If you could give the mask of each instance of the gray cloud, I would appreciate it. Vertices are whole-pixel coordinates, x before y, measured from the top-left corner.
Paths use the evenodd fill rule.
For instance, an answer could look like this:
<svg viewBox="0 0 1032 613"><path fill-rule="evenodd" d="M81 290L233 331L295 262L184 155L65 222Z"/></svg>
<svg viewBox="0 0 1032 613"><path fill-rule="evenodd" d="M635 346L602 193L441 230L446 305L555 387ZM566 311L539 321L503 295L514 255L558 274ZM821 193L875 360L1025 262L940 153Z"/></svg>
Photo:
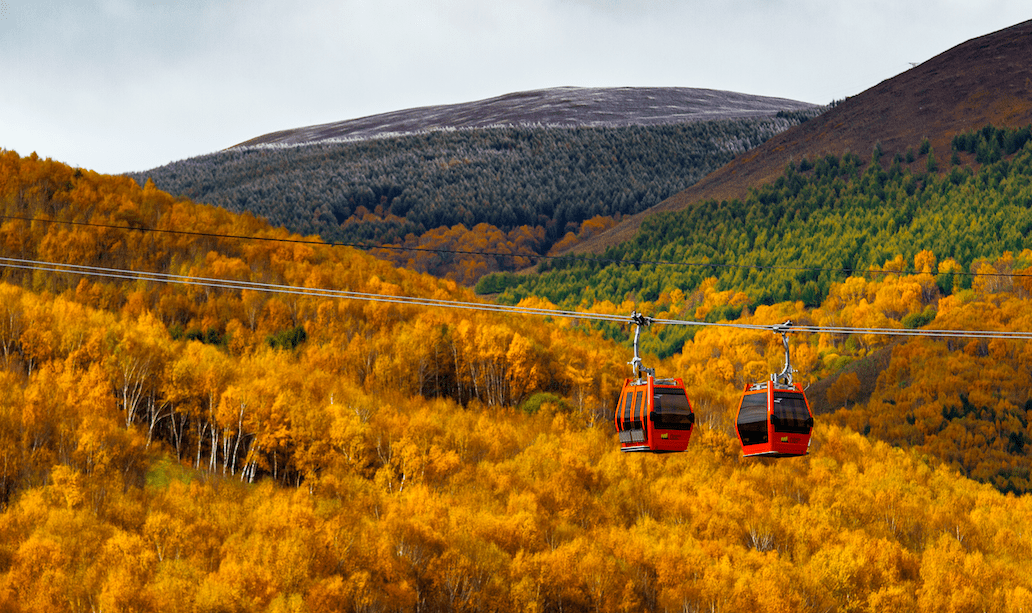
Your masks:
<svg viewBox="0 0 1032 613"><path fill-rule="evenodd" d="M470 101L522 90L565 85L596 86L670 85L722 89L823 103L857 93L963 41L1023 21L1027 8L1016 0L947 0L930 9L919 3L877 0L830 3L823 0L639 0L512 0L502 3L473 0L315 0L297 4L271 0L92 1L8 0L0 20L0 146L106 172L140 170L226 147L269 131L347 119L416 106Z"/></svg>

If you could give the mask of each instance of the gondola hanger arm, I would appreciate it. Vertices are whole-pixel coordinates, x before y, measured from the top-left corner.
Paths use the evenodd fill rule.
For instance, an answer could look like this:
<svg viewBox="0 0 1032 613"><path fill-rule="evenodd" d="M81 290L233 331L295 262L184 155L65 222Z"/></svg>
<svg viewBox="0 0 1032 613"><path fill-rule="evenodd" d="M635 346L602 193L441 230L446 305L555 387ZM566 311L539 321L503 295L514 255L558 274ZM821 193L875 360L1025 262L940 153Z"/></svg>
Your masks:
<svg viewBox="0 0 1032 613"><path fill-rule="evenodd" d="M795 371L791 364L789 347L788 334L793 323L790 319L782 324L777 324L771 327L775 333L781 334L785 352L785 366L781 373L771 376L773 381L777 382L784 380L785 384L791 386L793 382L792 375Z"/></svg>
<svg viewBox="0 0 1032 613"><path fill-rule="evenodd" d="M633 310L630 323L635 325L635 329L633 345L634 353L632 361L628 363L632 366L632 374L636 381L641 381L646 376L650 375L655 376L654 369L644 367L639 354L639 340L642 327L648 326L653 322L652 318Z"/></svg>

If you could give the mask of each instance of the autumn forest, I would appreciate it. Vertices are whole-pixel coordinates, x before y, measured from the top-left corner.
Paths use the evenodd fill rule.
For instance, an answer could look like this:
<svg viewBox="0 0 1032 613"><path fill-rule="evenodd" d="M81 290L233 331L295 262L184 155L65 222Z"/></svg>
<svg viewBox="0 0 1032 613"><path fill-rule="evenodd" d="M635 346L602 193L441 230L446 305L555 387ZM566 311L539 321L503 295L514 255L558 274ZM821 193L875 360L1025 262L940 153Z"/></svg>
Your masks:
<svg viewBox="0 0 1032 613"><path fill-rule="evenodd" d="M1015 11L955 3L900 22L901 7L879 3L836 11L691 11L667 1L633 9L611 0L520 5L321 3L307 5L105 2L93 12L0 0L5 55L0 138L0 613L1032 613L1032 19L961 42L953 38L1003 24ZM738 83L761 95L710 89Z"/></svg>
<svg viewBox="0 0 1032 613"><path fill-rule="evenodd" d="M621 454L612 422L617 392L628 373L630 327L588 325L560 317L523 316L264 290L272 285L476 303L472 290L321 239L293 234L253 217L171 196L155 187L5 150L0 157L0 240L4 246L0 306L0 611L825 611L1019 611L1032 609L1032 500L1029 496L1032 345L1022 340L899 338L875 334L793 334L792 358L818 415L809 457L782 460L744 459L733 427L741 386L781 370L781 339L770 332L724 327L656 327L646 332L646 359L659 373L685 378L698 421L685 454ZM810 295L788 282L784 294L763 295L716 275L659 284L654 291L553 299L576 311L767 325L788 320L825 327L1032 330L1032 253L1019 242L967 258L930 244L909 252L859 254L851 275L817 277ZM990 185L1025 193L1028 144L993 159L948 162L912 180L885 158L881 178L872 170L787 168L780 197L820 193L821 180L842 194L869 184L906 199L907 189L955 203L984 168ZM528 293L515 299L530 308L556 308L548 298ZM183 280L218 279L256 284L242 289ZM158 273L162 280L131 278L119 271Z"/></svg>

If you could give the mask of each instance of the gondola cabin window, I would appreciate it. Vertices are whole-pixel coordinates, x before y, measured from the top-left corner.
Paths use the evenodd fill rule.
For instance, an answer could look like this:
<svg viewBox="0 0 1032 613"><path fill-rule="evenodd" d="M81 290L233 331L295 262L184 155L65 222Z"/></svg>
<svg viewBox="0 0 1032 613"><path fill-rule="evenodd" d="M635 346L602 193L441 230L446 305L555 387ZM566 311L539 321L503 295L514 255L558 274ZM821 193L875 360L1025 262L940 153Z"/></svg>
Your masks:
<svg viewBox="0 0 1032 613"><path fill-rule="evenodd" d="M657 428L684 430L690 430L694 422L694 417L684 389L674 387L662 387L657 385L653 391L654 395L652 419Z"/></svg>
<svg viewBox="0 0 1032 613"><path fill-rule="evenodd" d="M768 411L766 390L758 393L747 394L743 397L738 417L738 428L742 443L744 446L768 443L767 411Z"/></svg>
<svg viewBox="0 0 1032 613"><path fill-rule="evenodd" d="M802 394L794 393L783 393L773 398L773 403L771 419L775 432L802 433L809 433L812 425L812 419L809 414L806 402Z"/></svg>

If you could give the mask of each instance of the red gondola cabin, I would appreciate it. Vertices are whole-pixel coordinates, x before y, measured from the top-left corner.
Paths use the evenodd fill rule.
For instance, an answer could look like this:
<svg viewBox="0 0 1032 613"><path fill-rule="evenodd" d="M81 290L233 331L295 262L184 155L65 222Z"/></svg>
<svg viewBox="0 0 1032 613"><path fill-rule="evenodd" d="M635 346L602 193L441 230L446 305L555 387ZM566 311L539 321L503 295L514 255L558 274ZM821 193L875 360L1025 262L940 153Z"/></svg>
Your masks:
<svg viewBox="0 0 1032 613"><path fill-rule="evenodd" d="M786 384L772 380L762 383L746 385L737 416L737 430L745 456L787 457L807 455L814 421L808 402L801 386L797 384Z"/></svg>
<svg viewBox="0 0 1032 613"><path fill-rule="evenodd" d="M622 452L680 452L686 450L693 428L695 418L682 379L656 379L649 373L644 379L626 379L620 394L615 419Z"/></svg>

